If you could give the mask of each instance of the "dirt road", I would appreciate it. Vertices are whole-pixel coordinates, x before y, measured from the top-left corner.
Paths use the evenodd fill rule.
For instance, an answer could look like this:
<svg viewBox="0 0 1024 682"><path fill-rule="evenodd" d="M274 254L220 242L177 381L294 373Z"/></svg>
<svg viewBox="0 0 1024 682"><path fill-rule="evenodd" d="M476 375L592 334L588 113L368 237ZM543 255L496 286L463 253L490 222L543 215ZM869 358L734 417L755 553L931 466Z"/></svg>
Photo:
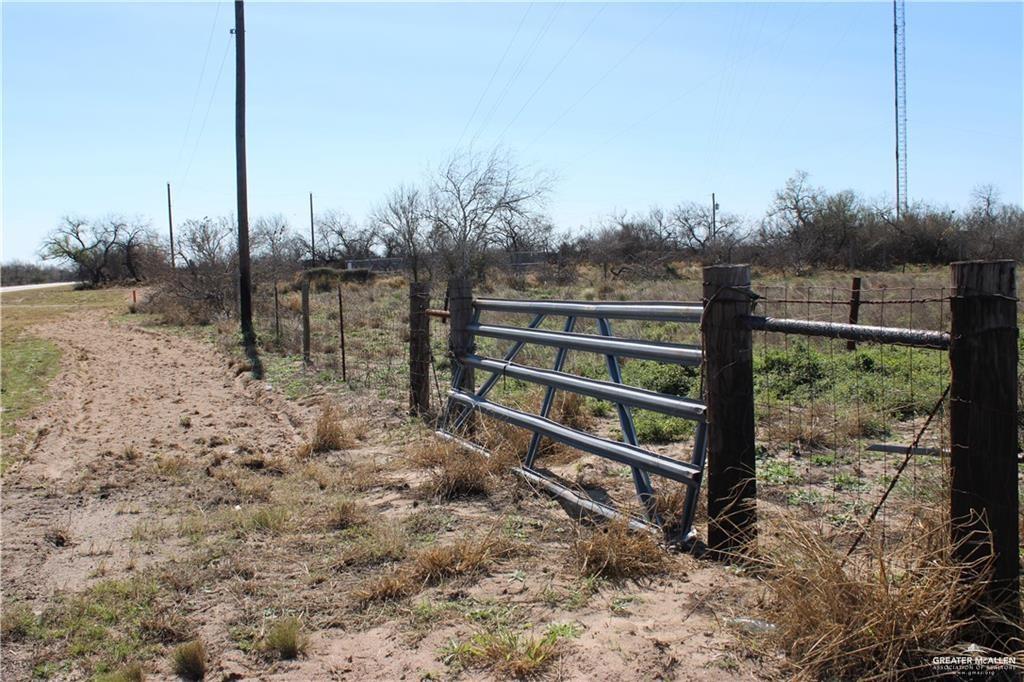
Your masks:
<svg viewBox="0 0 1024 682"><path fill-rule="evenodd" d="M2 572L5 605L28 605L40 621L61 626L30 628L3 644L2 679L23 679L38 673L73 680L138 659L161 678L172 676L168 654L176 643L199 637L206 643L212 679L414 679L459 676L501 678L493 662L476 661L473 636L513 647L510 656L531 656L529 632L563 632L550 673L564 679L759 677L763 663L744 659L722 622L728 615L746 613L757 596L750 580L677 556L671 576L642 584L606 585L567 574L565 554L575 532L561 507L539 496L499 490L486 499L445 502L426 498L421 488L425 473L403 458L408 441L418 439L395 404L341 399L345 431L353 435L343 450L305 459L295 457L318 412L317 399L296 402L234 370L213 345L174 331L124 322L94 310L34 328L33 333L54 340L63 351L62 368L46 405L19 425L27 459L3 477ZM407 565L426 547L452 546L489 527L520 549L465 576L424 589L415 599L368 609L354 607L349 594L368 581ZM290 612L302 618L309 635L305 654L294 662L274 660L264 646L268 626ZM103 610L78 609L68 620L69 595L90 595L101 586L137 584L143 577L156 593L142 604L102 603ZM337 500L356 500L364 516L359 528L338 533Z"/></svg>

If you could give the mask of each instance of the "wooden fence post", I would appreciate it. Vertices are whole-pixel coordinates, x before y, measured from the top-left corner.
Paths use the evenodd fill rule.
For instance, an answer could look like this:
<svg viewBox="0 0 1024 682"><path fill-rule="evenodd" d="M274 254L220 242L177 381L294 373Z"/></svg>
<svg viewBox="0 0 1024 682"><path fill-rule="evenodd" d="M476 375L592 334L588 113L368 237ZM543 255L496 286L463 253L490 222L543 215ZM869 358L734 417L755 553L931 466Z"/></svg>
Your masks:
<svg viewBox="0 0 1024 682"><path fill-rule="evenodd" d="M861 285L862 279L858 275L852 278L850 295L849 310L849 324L857 324L859 319L859 310L861 294ZM856 350L856 342L848 339L847 344L847 350L852 351Z"/></svg>
<svg viewBox="0 0 1024 682"><path fill-rule="evenodd" d="M339 347L341 358L342 378L344 382L347 382L347 365L346 354L345 333L344 312L342 288L341 281L337 285L338 312L339 320Z"/></svg>
<svg viewBox="0 0 1024 682"><path fill-rule="evenodd" d="M280 325L278 281L275 278L274 283L274 309L275 331L275 338L277 343L281 344L281 338Z"/></svg>
<svg viewBox="0 0 1024 682"><path fill-rule="evenodd" d="M707 421L708 482L707 487L709 520L708 545L717 555L725 557L742 550L756 539L756 491L752 333L742 322L741 318L752 313L750 270L748 265L717 265L703 268L703 299L705 308L702 324L702 345L704 352L704 380L706 389Z"/></svg>
<svg viewBox="0 0 1024 682"><path fill-rule="evenodd" d="M992 576L978 602L976 614L989 641L978 642L1005 651L1014 637L1018 637L1021 614L1019 595L1019 518L1017 448L1017 396L1018 338L1014 260L957 262L951 265L951 341L949 353L951 372L950 412L951 466L950 514L952 537L957 558L968 563L993 555Z"/></svg>
<svg viewBox="0 0 1024 682"><path fill-rule="evenodd" d="M430 343L429 318L426 311L429 307L430 295L430 284L422 282L411 282L409 286L409 322L410 326L409 345L410 390L409 397L410 414L421 416L427 414L430 408L429 376L430 358Z"/></svg>
<svg viewBox="0 0 1024 682"><path fill-rule="evenodd" d="M303 361L305 365L310 365L310 308L309 300L310 288L310 280L308 276L303 278L301 293L302 336L302 349Z"/></svg>
<svg viewBox="0 0 1024 682"><path fill-rule="evenodd" d="M450 315L449 338L449 349L452 356L452 366L457 380L452 387L468 392L475 392L475 374L473 368L460 367L457 358L474 351L473 334L468 328L473 319L473 298L471 281L467 278L460 278L449 281L449 307ZM467 431L472 429L472 415L465 422Z"/></svg>

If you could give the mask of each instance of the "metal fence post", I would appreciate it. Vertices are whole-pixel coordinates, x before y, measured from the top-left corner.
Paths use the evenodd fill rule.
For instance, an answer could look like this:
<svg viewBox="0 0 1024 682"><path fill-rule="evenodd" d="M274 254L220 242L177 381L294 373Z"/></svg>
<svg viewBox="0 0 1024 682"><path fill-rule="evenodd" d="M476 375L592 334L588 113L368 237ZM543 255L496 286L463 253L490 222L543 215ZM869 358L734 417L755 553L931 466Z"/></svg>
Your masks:
<svg viewBox="0 0 1024 682"><path fill-rule="evenodd" d="M717 265L703 268L703 299L705 308L701 325L707 412L708 482L707 488L709 521L708 546L721 556L740 551L756 539L756 492L752 332L741 321L752 312L750 269L748 265Z"/></svg>
<svg viewBox="0 0 1024 682"><path fill-rule="evenodd" d="M302 349L303 361L305 365L310 365L310 312L309 308L310 278L307 276L303 278L301 293L302 334Z"/></svg>
<svg viewBox="0 0 1024 682"><path fill-rule="evenodd" d="M474 369L463 364L460 359L474 350L473 334L468 328L473 320L473 298L471 281L467 278L460 278L449 281L449 308L450 314L449 349L452 355L453 371L453 389L471 393L475 391L475 376ZM468 419L463 423L471 429L472 419Z"/></svg>
<svg viewBox="0 0 1024 682"><path fill-rule="evenodd" d="M1004 649L1018 633L1021 616L1019 593L1019 518L1017 450L1017 388L1018 338L1014 260L957 262L951 265L951 340L949 354L951 369L950 415L951 466L950 517L956 558L968 563L992 556L992 574L975 610L987 645Z"/></svg>
<svg viewBox="0 0 1024 682"><path fill-rule="evenodd" d="M409 322L410 326L409 345L410 390L409 395L410 413L416 415L426 415L430 408L429 377L430 355L430 339L428 310L430 298L430 284L422 282L411 282L409 286Z"/></svg>

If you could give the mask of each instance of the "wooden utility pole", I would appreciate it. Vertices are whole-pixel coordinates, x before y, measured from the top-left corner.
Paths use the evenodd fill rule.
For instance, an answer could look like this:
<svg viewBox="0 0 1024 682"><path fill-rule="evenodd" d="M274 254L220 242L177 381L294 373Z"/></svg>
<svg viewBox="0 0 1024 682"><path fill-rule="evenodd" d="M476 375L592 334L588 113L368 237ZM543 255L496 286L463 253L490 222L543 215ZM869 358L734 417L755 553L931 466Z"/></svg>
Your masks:
<svg viewBox="0 0 1024 682"><path fill-rule="evenodd" d="M973 614L980 625L979 643L1002 651L1014 650L1022 615L1019 594L1019 514L1017 447L1017 382L1018 356L1015 264L1013 260L956 262L951 265L952 295L950 301L951 316L950 467L951 481L950 518L955 556L970 566L964 579L972 583L988 577ZM979 576L980 565L991 569L991 575Z"/></svg>
<svg viewBox="0 0 1024 682"><path fill-rule="evenodd" d="M166 184L167 194L168 222L169 233L170 257L172 269L175 269L175 253L173 227L171 195L171 186L169 182Z"/></svg>
<svg viewBox="0 0 1024 682"><path fill-rule="evenodd" d="M245 136L245 49L244 4L243 0L235 0L236 80L236 164L239 274L239 312L241 331L246 353L250 360L254 377L261 378L262 371L256 351L256 338L252 318L251 276L247 203L246 147Z"/></svg>
<svg viewBox="0 0 1024 682"><path fill-rule="evenodd" d="M742 319L751 314L753 305L749 265L717 265L703 268L703 295L705 310L701 328L706 392L708 441L708 545L717 554L727 559L742 551L756 539L755 417L754 406L752 334Z"/></svg>
<svg viewBox="0 0 1024 682"><path fill-rule="evenodd" d="M710 236L712 239L715 237L717 229L717 213L718 205L716 199L715 192L711 194L712 201L711 224L711 232Z"/></svg>
<svg viewBox="0 0 1024 682"><path fill-rule="evenodd" d="M316 266L315 241L314 221L313 200L313 196L310 191L309 196L310 229L311 265Z"/></svg>

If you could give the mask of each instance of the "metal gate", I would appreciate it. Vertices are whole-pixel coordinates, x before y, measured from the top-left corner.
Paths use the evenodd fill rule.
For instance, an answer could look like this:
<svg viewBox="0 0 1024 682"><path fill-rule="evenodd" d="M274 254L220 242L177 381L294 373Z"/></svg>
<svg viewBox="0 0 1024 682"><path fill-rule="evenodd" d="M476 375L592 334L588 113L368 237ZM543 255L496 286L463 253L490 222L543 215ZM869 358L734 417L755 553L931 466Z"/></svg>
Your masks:
<svg viewBox="0 0 1024 682"><path fill-rule="evenodd" d="M460 317L452 307L452 339L460 338L463 342L450 344L454 362L452 387L440 423L438 434L486 455L488 451L466 439L466 423L473 412L534 432L517 474L582 509L611 518L625 516L632 527L665 530L669 542L688 544L694 539L692 524L704 468L706 445L705 404L699 400L661 393L623 384L618 358L634 358L699 367L703 357L698 346L619 338L612 334L612 319L700 324L702 305L660 302L598 302L513 300L472 298L472 309ZM627 514L558 482L535 467L542 437L630 467L636 494L645 513L644 518ZM676 460L643 448L638 441L631 411L632 407L696 421L693 452L690 462ZM622 441L615 441L565 426L549 418L556 392L561 390L614 403L622 434ZM539 414L528 413L489 401L487 395L502 376L547 387ZM678 519L668 520L660 518L651 475L659 476L687 485L686 499ZM569 350L604 355L609 380L597 380L563 372ZM553 368L545 369L514 362L527 343L557 348ZM502 360L477 355L474 341L479 336L512 342ZM480 318L486 312L531 315L532 319L524 328L483 323ZM491 374L475 393L464 389L464 378L470 369ZM596 319L598 335L574 332L578 318ZM547 318L564 318L563 331L540 330L540 326ZM468 319L468 324L459 324L459 318Z"/></svg>

